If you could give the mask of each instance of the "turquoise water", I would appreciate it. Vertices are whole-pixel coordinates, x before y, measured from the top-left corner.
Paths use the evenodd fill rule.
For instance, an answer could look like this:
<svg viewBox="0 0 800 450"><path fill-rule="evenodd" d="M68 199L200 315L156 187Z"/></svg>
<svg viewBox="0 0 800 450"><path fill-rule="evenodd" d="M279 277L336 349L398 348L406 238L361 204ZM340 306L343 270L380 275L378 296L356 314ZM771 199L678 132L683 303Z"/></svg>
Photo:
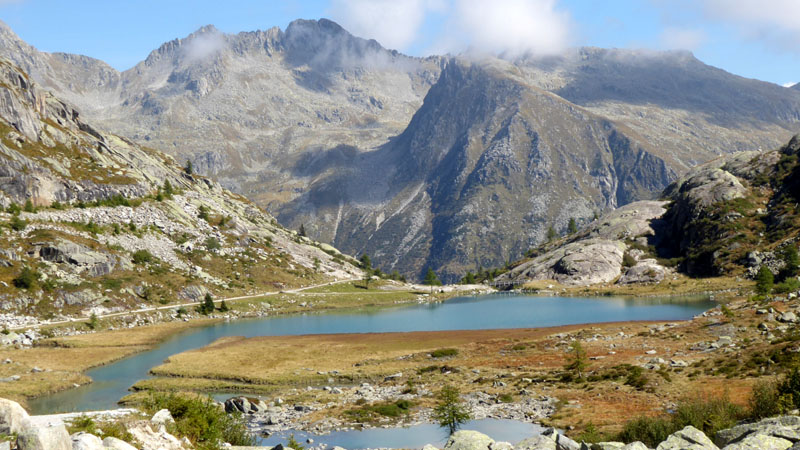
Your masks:
<svg viewBox="0 0 800 450"><path fill-rule="evenodd" d="M670 321L688 319L717 305L711 301L684 298L676 299L644 299L549 297L518 295L486 295L482 296L456 298L443 303L417 305L386 309L340 313L312 314L235 321L194 329L174 337L154 349L86 372L95 381L89 385L30 401L31 410L35 414L97 410L115 408L118 400L127 394L129 387L137 381L148 377L149 370L173 354L204 346L224 336L265 336L311 334L422 331L528 328L617 321L658 320Z"/></svg>

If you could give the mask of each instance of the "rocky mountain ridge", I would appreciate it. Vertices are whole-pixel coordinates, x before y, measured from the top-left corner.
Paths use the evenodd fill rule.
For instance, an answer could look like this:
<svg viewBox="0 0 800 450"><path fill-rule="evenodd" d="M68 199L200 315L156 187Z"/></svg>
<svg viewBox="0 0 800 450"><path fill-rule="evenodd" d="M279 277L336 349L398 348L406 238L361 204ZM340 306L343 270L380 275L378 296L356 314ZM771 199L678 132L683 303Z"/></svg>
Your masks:
<svg viewBox="0 0 800 450"><path fill-rule="evenodd" d="M796 207L800 192L800 135L796 135L787 144L776 150L764 152L742 152L716 159L693 169L666 188L660 201L634 202L599 218L583 230L545 245L530 253L530 258L513 264L497 281L508 283L520 283L526 280L554 280L569 285L586 285L604 283L659 282L675 270L694 276L753 276L765 265L777 278L785 267L784 254L791 247L797 248L800 237L800 218Z"/></svg>
<svg viewBox="0 0 800 450"><path fill-rule="evenodd" d="M106 132L84 121L75 108L39 87L28 75L7 61L0 62L0 221L4 226L0 238L0 303L6 312L22 312L42 318L56 318L124 311L144 305L201 301L207 292L219 296L272 291L319 281L359 276L352 259L332 248L286 230L254 204L222 188L218 183L178 166L171 157Z"/></svg>
<svg viewBox="0 0 800 450"><path fill-rule="evenodd" d="M315 21L297 20L286 28L228 35L206 26L186 38L167 42L134 68L120 73L91 58L38 52L2 26L0 37L5 56L26 68L46 86L78 105L85 115L132 140L162 149L180 160L191 159L197 169L274 212L280 222L295 229L302 225L315 237L352 253L369 253L382 269L415 277L431 266L446 280L458 279L465 271L502 264L544 241L548 228L565 231L570 217L584 223L596 214L634 201L653 197L689 168L728 152L778 146L799 130L800 93L769 83L745 79L706 65L684 52L654 52L581 48L557 57L506 61L488 57L415 58L382 48L377 42L355 38L330 20Z"/></svg>

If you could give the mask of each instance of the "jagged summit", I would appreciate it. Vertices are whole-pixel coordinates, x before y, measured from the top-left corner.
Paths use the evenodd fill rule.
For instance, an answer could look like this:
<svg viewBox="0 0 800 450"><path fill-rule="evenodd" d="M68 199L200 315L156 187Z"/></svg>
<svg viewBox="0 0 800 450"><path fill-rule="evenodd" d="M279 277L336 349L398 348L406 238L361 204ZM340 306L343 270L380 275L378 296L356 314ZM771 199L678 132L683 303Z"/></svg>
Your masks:
<svg viewBox="0 0 800 450"><path fill-rule="evenodd" d="M311 235L355 253L368 252L382 269L417 276L425 264L454 278L461 269L497 266L539 242L548 228L564 229L570 216L584 220L605 209L655 195L665 184L694 166L727 152L775 147L800 130L800 91L736 76L698 61L691 53L589 48L572 49L563 55L509 61L487 56L413 58L354 36L333 21L297 20L285 28L225 35L210 27L164 45L144 62L120 74L85 59L50 55L25 46L3 47L3 54L31 71L35 79L76 105L88 119L142 144L162 149L182 161L191 159L199 172L216 177L223 185L271 209L283 223L295 229L302 224ZM480 249L482 241L497 244Z"/></svg>

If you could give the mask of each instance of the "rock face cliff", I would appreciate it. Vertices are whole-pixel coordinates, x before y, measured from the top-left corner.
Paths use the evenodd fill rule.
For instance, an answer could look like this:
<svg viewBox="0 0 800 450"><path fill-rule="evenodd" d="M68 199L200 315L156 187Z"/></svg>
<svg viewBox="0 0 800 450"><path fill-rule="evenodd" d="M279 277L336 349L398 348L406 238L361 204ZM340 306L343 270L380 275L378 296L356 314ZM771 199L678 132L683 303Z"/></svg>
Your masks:
<svg viewBox="0 0 800 450"><path fill-rule="evenodd" d="M206 293L222 296L269 291L323 280L348 277L358 272L340 252L281 228L274 219L247 200L222 188L218 183L180 168L171 157L96 128L83 120L76 108L38 87L24 71L0 59L0 222L5 226L0 238L0 305L4 311L46 317L122 311L140 306L202 300Z"/></svg>
<svg viewBox="0 0 800 450"><path fill-rule="evenodd" d="M658 282L671 271L670 266L691 276L741 275L753 277L764 265L780 279L795 276L787 272L786 253L792 246L796 251L800 237L800 216L797 206L800 196L800 135L796 135L786 144L777 150L765 152L741 152L716 159L693 169L665 189L661 201L635 202L603 216L581 231L545 245L530 254L528 258L515 263L499 278L500 282L522 282L526 280L554 280L565 284L582 285L602 283Z"/></svg>
<svg viewBox="0 0 800 450"><path fill-rule="evenodd" d="M355 38L332 21L295 21L286 28L228 35L206 26L188 37L166 43L133 68L121 73L90 57L40 53L17 38L7 27L0 26L1 53L32 73L33 78L76 105L88 117L138 143L164 150L182 162L190 158L197 169L274 212L282 224L297 229L302 223L313 236L353 253L370 253L379 267L415 277L431 266L449 281L461 276L466 269L499 265L541 242L550 226L561 232L571 217L584 222L599 212L653 196L686 170L718 155L742 150L775 147L799 130L800 91L731 75L681 52L645 52L583 48L552 58L505 61L489 58L413 58L383 48L376 42Z"/></svg>

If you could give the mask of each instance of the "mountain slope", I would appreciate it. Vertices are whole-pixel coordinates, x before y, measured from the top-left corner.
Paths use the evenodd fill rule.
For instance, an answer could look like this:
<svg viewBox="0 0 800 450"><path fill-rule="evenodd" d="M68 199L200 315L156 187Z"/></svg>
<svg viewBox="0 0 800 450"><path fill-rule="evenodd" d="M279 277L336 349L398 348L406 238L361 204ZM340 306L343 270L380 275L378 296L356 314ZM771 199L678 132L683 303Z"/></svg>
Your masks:
<svg viewBox="0 0 800 450"><path fill-rule="evenodd" d="M553 279L565 284L627 283L662 281L671 271L671 266L693 277L720 276L754 276L764 265L780 280L789 280L797 275L797 268L787 267L787 256L793 246L795 256L800 235L800 214L796 208L800 196L800 135L796 135L788 143L777 150L765 152L743 152L719 158L694 169L664 190L662 201L636 202L604 216L582 231L541 247L528 258L511 265L510 270L499 277L499 283L519 283L530 280Z"/></svg>
<svg viewBox="0 0 800 450"><path fill-rule="evenodd" d="M429 265L452 280L468 269L500 264L541 242L551 225L561 232L570 217L587 219L597 212L655 195L679 174L720 154L749 149L777 147L800 129L800 91L736 76L706 65L684 52L652 52L582 48L557 57L507 62L491 58L461 60L455 65L440 57L413 58L382 48L377 42L354 38L332 21L295 21L286 28L228 35L206 26L188 37L164 44L136 67L120 73L91 58L38 52L0 26L3 54L32 71L34 78L78 105L91 119L139 143L159 147L182 161L191 158L196 168L274 212L282 223L295 229L302 225L316 237L352 253L370 252L379 267L417 277ZM445 66L453 66L449 78L439 80Z"/></svg>
<svg viewBox="0 0 800 450"><path fill-rule="evenodd" d="M471 267L496 265L519 255L544 238L549 227L565 229L571 217L585 222L597 211L615 207L663 189L676 176L656 151L628 130L525 83L508 64L485 65L457 59L450 61L405 131L377 151L345 160L337 172L313 174L315 179L308 193L290 204L278 218L285 223L314 223L318 234L340 246L366 252L390 268L411 268L419 274L427 267L436 267L446 280L454 280ZM337 230L332 236L325 233L329 229Z"/></svg>
<svg viewBox="0 0 800 450"><path fill-rule="evenodd" d="M36 86L28 75L6 61L0 60L0 214L0 221L5 227L0 235L0 304L6 312L17 312L46 318L120 311L142 306L201 300L206 292L224 296L270 291L359 274L357 269L334 249L297 236L277 225L274 219L242 197L225 190L211 180L181 170L170 157L96 128L84 121L76 109Z"/></svg>

